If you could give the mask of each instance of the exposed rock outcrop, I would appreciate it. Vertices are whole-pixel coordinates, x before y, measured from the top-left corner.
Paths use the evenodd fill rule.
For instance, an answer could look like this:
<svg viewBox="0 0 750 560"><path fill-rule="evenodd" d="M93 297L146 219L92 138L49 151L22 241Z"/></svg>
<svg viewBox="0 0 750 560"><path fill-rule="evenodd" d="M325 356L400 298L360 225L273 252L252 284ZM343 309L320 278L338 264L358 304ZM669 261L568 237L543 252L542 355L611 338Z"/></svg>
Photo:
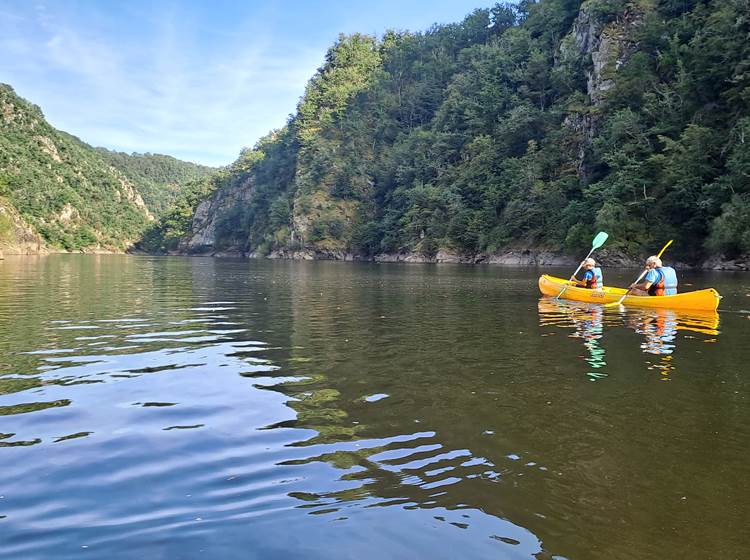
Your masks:
<svg viewBox="0 0 750 560"><path fill-rule="evenodd" d="M702 264L701 268L715 270L742 271L750 271L750 255L744 255L733 259L727 259L723 257L717 257L707 260Z"/></svg>
<svg viewBox="0 0 750 560"><path fill-rule="evenodd" d="M641 23L643 14L641 8L632 4L614 21L604 22L593 13L588 3L584 3L572 27L571 33L561 42L558 64L572 63L575 59L591 60L586 72L587 92L588 102L580 111L574 112L566 117L565 124L575 130L579 137L578 160L578 175L585 183L590 178L590 171L586 164L586 156L600 128L600 117L597 110L606 100L607 94L615 84L615 75L637 50L637 44L632 41L633 29Z"/></svg>
<svg viewBox="0 0 750 560"><path fill-rule="evenodd" d="M15 209L6 201L0 198L0 253L9 254L37 254L46 252L47 248L42 239L21 217Z"/></svg>
<svg viewBox="0 0 750 560"><path fill-rule="evenodd" d="M217 226L224 216L234 209L239 208L248 203L252 192L252 180L237 185L231 184L218 189L198 205L193 217L190 237L180 243L179 252L191 254L214 254L218 252L229 252L241 254L244 248L240 247L217 247Z"/></svg>

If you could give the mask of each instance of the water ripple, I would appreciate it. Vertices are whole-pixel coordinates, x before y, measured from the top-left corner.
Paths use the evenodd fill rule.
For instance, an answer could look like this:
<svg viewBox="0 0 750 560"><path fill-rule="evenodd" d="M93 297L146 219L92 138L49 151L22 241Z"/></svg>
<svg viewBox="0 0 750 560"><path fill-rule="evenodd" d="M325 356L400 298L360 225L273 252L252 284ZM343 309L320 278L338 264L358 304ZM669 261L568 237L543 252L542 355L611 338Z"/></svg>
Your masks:
<svg viewBox="0 0 750 560"><path fill-rule="evenodd" d="M527 276L507 278L487 269L406 268L200 259L56 256L0 270L0 523L4 537L0 558L160 557L273 558L379 557L413 558L416 550L433 558L477 557L536 558L591 557L591 550L608 550L608 558L649 557L648 542L658 542L688 558L683 542L706 552L690 535L659 532L659 524L629 515L661 503L678 517L719 495L730 501L738 485L735 451L746 448L747 430L739 421L748 396L742 373L680 376L679 357L688 351L697 364L714 364L712 350L726 339L725 318L698 317L631 310L611 312L598 308L539 301ZM711 525L731 543L733 519L710 511L724 522ZM663 472L666 445L680 477ZM653 437L655 416L675 420L658 424L659 437ZM681 384L653 384L650 377L674 379ZM723 477L706 476L719 464ZM744 502L732 501L741 515Z"/></svg>

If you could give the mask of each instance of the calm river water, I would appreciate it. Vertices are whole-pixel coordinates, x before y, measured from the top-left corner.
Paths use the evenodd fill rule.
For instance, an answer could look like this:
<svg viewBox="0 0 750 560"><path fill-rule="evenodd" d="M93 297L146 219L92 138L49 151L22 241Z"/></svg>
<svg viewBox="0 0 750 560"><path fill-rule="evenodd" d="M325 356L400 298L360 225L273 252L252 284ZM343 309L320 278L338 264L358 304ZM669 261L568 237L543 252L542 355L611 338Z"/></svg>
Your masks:
<svg viewBox="0 0 750 560"><path fill-rule="evenodd" d="M0 260L0 558L295 559L330 558L725 559L746 557L750 532L750 274L683 274L683 285L714 286L724 295L719 314L706 316L558 303L540 298L536 283L540 270L486 266L416 265L60 255ZM637 271L605 271L608 284L625 284Z"/></svg>

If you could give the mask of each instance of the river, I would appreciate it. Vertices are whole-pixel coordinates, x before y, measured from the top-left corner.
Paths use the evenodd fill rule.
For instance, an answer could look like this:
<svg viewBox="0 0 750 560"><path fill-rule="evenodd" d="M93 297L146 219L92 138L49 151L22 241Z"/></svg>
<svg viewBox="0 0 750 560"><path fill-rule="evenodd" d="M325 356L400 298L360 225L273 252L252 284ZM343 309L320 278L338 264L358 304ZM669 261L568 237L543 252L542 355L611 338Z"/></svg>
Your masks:
<svg viewBox="0 0 750 560"><path fill-rule="evenodd" d="M0 559L157 558L285 559L290 558L697 559L745 557L750 519L750 399L750 274L693 272L680 276L684 289L713 286L724 296L718 314L690 315L661 310L613 309L541 299L536 283L541 270L490 266L314 262L102 255L56 255L45 257L6 257L0 271ZM606 283L624 285L637 271L605 271Z"/></svg>

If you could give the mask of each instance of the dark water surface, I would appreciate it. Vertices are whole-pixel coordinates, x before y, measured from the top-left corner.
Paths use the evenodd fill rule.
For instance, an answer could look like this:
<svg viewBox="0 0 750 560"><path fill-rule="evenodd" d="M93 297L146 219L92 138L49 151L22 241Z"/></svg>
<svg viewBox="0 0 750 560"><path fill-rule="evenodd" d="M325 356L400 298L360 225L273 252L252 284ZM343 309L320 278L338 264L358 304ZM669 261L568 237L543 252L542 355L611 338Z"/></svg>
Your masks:
<svg viewBox="0 0 750 560"><path fill-rule="evenodd" d="M190 559L344 558L721 559L746 557L750 522L750 274L685 274L683 284L715 287L725 296L718 315L690 316L667 311L622 310L541 300L535 283L540 270L511 268L68 255L0 260L0 558L47 559L107 558ZM623 284L638 271L609 271L606 281Z"/></svg>

